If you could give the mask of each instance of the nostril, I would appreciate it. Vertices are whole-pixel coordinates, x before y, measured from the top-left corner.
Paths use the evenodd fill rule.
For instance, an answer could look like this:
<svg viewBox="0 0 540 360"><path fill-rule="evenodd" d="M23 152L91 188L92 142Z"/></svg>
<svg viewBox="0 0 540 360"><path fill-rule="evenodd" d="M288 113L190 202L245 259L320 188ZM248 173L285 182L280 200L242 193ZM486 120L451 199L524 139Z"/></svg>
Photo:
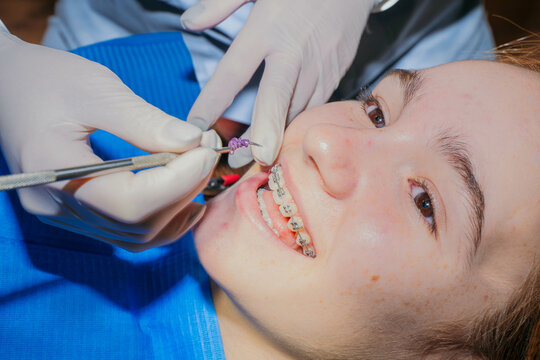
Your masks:
<svg viewBox="0 0 540 360"><path fill-rule="evenodd" d="M322 178L322 175L316 161L315 160L311 155L308 155L307 158L307 162L312 165L315 169L319 176L320 177Z"/></svg>
<svg viewBox="0 0 540 360"><path fill-rule="evenodd" d="M335 195L331 192L333 191L329 191L329 184L327 184L325 180L325 176L322 172L314 158L312 156L308 156L307 159L308 163L314 167L315 171L318 176L321 188L331 197L335 197Z"/></svg>

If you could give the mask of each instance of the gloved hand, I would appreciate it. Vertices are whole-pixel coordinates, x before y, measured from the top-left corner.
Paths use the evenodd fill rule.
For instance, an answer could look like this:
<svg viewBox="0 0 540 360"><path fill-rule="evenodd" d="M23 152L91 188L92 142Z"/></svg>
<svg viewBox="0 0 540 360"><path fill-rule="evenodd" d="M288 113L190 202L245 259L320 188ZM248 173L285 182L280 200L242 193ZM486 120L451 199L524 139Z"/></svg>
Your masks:
<svg viewBox="0 0 540 360"><path fill-rule="evenodd" d="M202 91L188 116L188 121L204 129L214 123L250 79L263 60L265 64L263 76L259 86L251 126L251 140L264 146L251 148L254 158L263 165L269 165L273 163L280 149L285 125L304 109L325 103L352 62L374 0L257 0L254 5L246 23L222 59L212 77ZM189 30L198 31L210 28L218 24L249 0L202 0L181 16L182 25ZM240 151L232 158L238 167L250 161L242 155L247 151Z"/></svg>
<svg viewBox="0 0 540 360"><path fill-rule="evenodd" d="M199 128L167 115L135 95L111 71L100 65L69 53L27 43L0 31L0 145L10 170L15 173L70 167L100 162L89 145L89 135L97 129L104 129L149 152L179 152L197 147L200 143L210 147L219 146L220 142L215 132L202 133ZM23 207L46 223L102 240L132 251L138 251L175 241L201 217L205 209L203 205L189 203L205 185L217 160L215 151L202 147L187 152L165 166L133 173L126 171L96 178L67 181L31 188L20 189L18 193Z"/></svg>

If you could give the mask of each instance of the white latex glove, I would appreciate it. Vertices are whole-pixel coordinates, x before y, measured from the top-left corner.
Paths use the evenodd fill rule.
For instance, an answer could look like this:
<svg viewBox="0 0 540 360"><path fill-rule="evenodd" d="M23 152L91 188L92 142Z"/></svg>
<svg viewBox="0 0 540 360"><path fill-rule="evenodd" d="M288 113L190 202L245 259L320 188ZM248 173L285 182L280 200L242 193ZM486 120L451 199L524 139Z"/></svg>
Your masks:
<svg viewBox="0 0 540 360"><path fill-rule="evenodd" d="M167 115L138 97L121 82L119 78L103 66L69 53L27 43L0 31L0 145L10 169L13 173L63 168L101 162L89 147L89 135L98 128L114 134L145 150L152 152L179 152L196 147L202 143L210 148L221 144L215 132L203 133L199 128ZM111 243L131 251L138 251L175 241L201 217L205 209L203 205L189 203L205 185L217 158L215 151L202 147L187 152L165 166L134 173L127 171L91 179L66 181L38 187L20 189L18 193L23 207L46 223Z"/></svg>
<svg viewBox="0 0 540 360"><path fill-rule="evenodd" d="M254 5L246 23L222 59L212 77L202 91L191 110L188 121L204 129L213 124L232 102L234 98L250 79L264 59L265 67L255 104L251 128L251 139L264 147L250 147L255 160L264 165L271 165L277 156L281 145L285 125L304 109L326 102L353 61L369 14L375 0L257 0ZM187 29L197 31L214 27L249 0L202 0L181 16L182 25ZM244 155L249 151L241 151L232 158L238 167L250 161Z"/></svg>

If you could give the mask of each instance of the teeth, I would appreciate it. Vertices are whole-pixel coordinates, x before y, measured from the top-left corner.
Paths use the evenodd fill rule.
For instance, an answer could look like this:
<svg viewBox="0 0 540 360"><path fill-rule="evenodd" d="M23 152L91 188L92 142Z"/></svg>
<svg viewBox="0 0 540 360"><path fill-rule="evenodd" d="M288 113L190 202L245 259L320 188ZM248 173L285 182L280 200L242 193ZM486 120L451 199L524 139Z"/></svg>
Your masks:
<svg viewBox="0 0 540 360"><path fill-rule="evenodd" d="M309 246L305 246L307 247L303 247L303 254L310 257L315 258L316 256L316 254L313 248Z"/></svg>
<svg viewBox="0 0 540 360"><path fill-rule="evenodd" d="M304 231L300 231L297 233L296 242L299 246L303 247L310 244L311 242L310 236Z"/></svg>
<svg viewBox="0 0 540 360"><path fill-rule="evenodd" d="M302 229L303 229L303 221L300 217L296 216L290 218L287 225L290 230L293 231L297 232Z"/></svg>
<svg viewBox="0 0 540 360"><path fill-rule="evenodd" d="M279 189L280 187L284 187L284 183L283 179L279 174L275 173L271 173L269 177L269 181L268 184L270 188L270 189L274 190L274 191Z"/></svg>
<svg viewBox="0 0 540 360"><path fill-rule="evenodd" d="M279 206L279 209L281 213L284 217L291 217L296 214L297 210L297 208L295 204L293 203L285 203Z"/></svg>
<svg viewBox="0 0 540 360"><path fill-rule="evenodd" d="M283 178L283 172L280 164L276 164L271 170L271 172L277 175L281 178Z"/></svg>
<svg viewBox="0 0 540 360"><path fill-rule="evenodd" d="M291 195L287 189L283 187L279 187L278 189L274 190L272 194L275 202L276 202L276 204L280 205L284 203L289 203L293 201Z"/></svg>
<svg viewBox="0 0 540 360"><path fill-rule="evenodd" d="M274 230L274 231L277 235L277 231L273 228L273 224L271 219L270 219L266 205L263 199L263 193L267 190L265 190L261 188L257 190L257 199L261 214L263 218L269 227Z"/></svg>
<svg viewBox="0 0 540 360"><path fill-rule="evenodd" d="M272 168L269 176L268 185L272 192L272 196L276 204L279 205L279 209L282 215L289 218L287 225L290 230L296 233L296 244L301 247L304 255L312 258L316 257L316 253L311 244L311 238L305 230L302 218L296 215L298 211L297 207L290 193L286 187L281 166L278 164ZM271 219L270 219L266 205L263 199L263 193L268 190L260 188L257 192L257 198L262 216L265 221L272 230L279 236L277 230L273 228Z"/></svg>

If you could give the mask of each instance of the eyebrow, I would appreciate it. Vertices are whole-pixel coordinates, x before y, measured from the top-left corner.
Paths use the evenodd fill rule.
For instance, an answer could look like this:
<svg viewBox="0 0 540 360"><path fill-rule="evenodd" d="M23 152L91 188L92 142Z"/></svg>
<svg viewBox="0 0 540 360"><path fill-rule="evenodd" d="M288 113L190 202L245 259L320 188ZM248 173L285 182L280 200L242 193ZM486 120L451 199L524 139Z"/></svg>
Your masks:
<svg viewBox="0 0 540 360"><path fill-rule="evenodd" d="M482 236L482 232L484 220L485 200L484 195L474 173L470 155L465 142L457 135L449 130L444 130L436 137L435 142L436 149L439 151L461 178L466 192L466 196L469 221L469 229L467 236L473 245L472 250L469 255L468 262L470 264L478 249Z"/></svg>
<svg viewBox="0 0 540 360"><path fill-rule="evenodd" d="M389 72L385 77L389 77L394 76L398 77L401 86L403 91L403 107L405 107L413 100L418 96L419 91L422 87L423 79L419 71L412 70L396 69Z"/></svg>

